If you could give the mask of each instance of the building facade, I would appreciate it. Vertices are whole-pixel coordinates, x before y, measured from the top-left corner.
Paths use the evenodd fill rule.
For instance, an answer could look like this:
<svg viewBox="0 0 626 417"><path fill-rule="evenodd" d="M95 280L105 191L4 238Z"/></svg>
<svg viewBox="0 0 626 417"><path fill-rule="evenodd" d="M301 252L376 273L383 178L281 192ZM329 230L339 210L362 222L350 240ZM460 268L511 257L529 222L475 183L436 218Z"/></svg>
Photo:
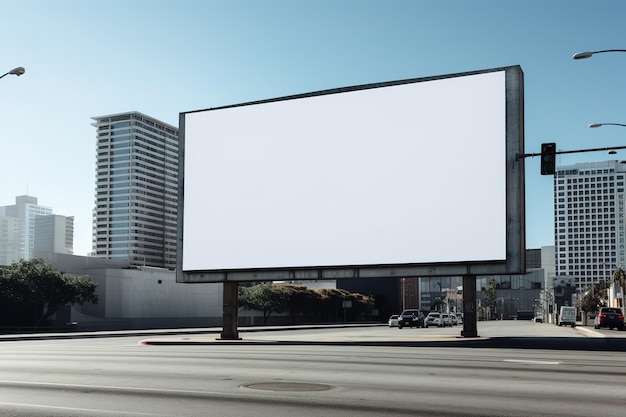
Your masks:
<svg viewBox="0 0 626 417"><path fill-rule="evenodd" d="M558 167L554 176L555 251L555 273L557 277L568 276L579 290L599 281L610 278L617 268L625 268L626 252L624 214L624 181L626 166L617 161L604 161L579 164Z"/></svg>
<svg viewBox="0 0 626 417"><path fill-rule="evenodd" d="M0 208L0 266L5 265L9 265L19 259L18 253L19 241L19 227L17 218L3 215L3 208Z"/></svg>
<svg viewBox="0 0 626 417"><path fill-rule="evenodd" d="M95 205L93 218L92 255L99 257L129 261L134 266L149 266L174 269L176 263L177 210L178 186L178 128L138 112L124 113L94 117L97 139L97 151Z"/></svg>
<svg viewBox="0 0 626 417"><path fill-rule="evenodd" d="M28 260L33 258L34 254L35 240L35 219L39 216L45 216L54 214L52 208L44 206L38 204L38 198L25 195L16 197L16 202L14 205L4 206L0 208L0 214L7 217L17 219L17 240L13 239L8 241L4 241L3 245L7 247L10 242L14 242L12 247L17 246L17 258L8 263L22 259ZM15 250L8 248L0 249L3 252L12 252ZM7 228L7 237L11 233Z"/></svg>
<svg viewBox="0 0 626 417"><path fill-rule="evenodd" d="M58 215L48 215L44 216L37 216L35 219L35 230L34 249L35 253L42 251L63 254L73 254L74 217L69 217Z"/></svg>

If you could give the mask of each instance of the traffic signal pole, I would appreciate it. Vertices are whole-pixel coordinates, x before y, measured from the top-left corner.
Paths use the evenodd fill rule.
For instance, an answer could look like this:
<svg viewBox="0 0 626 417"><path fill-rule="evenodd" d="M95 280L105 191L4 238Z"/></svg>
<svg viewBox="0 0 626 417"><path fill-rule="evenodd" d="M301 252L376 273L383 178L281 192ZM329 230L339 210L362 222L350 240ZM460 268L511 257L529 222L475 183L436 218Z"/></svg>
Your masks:
<svg viewBox="0 0 626 417"><path fill-rule="evenodd" d="M582 153L589 152L606 151L615 150L626 149L626 146L620 146L616 147L610 147L594 148L577 150L561 151L555 151L554 154L563 154ZM541 153L526 153L524 154L520 154L516 157L519 159L523 158L541 156Z"/></svg>
<svg viewBox="0 0 626 417"><path fill-rule="evenodd" d="M541 169L541 175L555 175L556 167L555 155L562 154L567 154L591 152L606 151L626 149L626 146L608 147L594 148L574 150L564 151L556 151L556 143L542 143L542 152L538 153L532 153L518 154L516 159L539 156L541 157L540 167Z"/></svg>

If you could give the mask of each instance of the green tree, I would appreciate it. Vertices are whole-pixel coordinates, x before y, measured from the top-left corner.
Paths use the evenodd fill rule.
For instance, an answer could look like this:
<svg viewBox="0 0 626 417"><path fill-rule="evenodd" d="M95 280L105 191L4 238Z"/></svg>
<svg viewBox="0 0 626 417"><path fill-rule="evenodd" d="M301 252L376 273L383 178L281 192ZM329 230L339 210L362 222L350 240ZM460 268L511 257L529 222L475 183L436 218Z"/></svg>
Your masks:
<svg viewBox="0 0 626 417"><path fill-rule="evenodd" d="M320 314L323 320L328 321L339 321L341 316L343 318L343 301L347 301L350 294L347 290L339 289L326 288L317 290L321 297L320 304Z"/></svg>
<svg viewBox="0 0 626 417"><path fill-rule="evenodd" d="M313 290L303 286L288 284L273 284L268 282L246 287L244 286L239 287L239 305L246 310L255 310L263 312L263 321L266 325L272 313L280 313L288 311L294 324L298 315L303 316L314 317L319 321L337 321L344 318L344 312L348 320L362 320L370 317L372 308L375 304L375 297L354 293L341 289L325 289ZM352 307L344 310L343 301L351 301Z"/></svg>
<svg viewBox="0 0 626 417"><path fill-rule="evenodd" d="M350 310L350 316L352 320L360 321L367 320L371 319L371 311L375 305L375 297L372 295L366 295L358 293L352 293L348 296L348 300L352 301L352 307Z"/></svg>
<svg viewBox="0 0 626 417"><path fill-rule="evenodd" d="M607 299L607 290L611 284L608 280L603 280L599 282L589 285L580 297L580 307L583 312L597 312L600 306L606 305Z"/></svg>
<svg viewBox="0 0 626 417"><path fill-rule="evenodd" d="M0 324L7 326L36 326L42 324L62 307L67 304L90 302L97 303L97 297L95 291L98 285L87 276L71 276L56 270L39 258L27 261L23 260L14 263L4 269L0 270Z"/></svg>
<svg viewBox="0 0 626 417"><path fill-rule="evenodd" d="M495 278L491 278L483 289L484 295L484 305L488 306L490 311L489 315L491 316L491 309L492 305L496 299L497 293L496 291L497 287L497 282Z"/></svg>
<svg viewBox="0 0 626 417"><path fill-rule="evenodd" d="M292 323L296 323L296 316L305 316L317 315L319 304L320 306L321 297L319 293L305 286L302 286L290 284L283 284L282 287L288 294L288 307L291 317Z"/></svg>
<svg viewBox="0 0 626 417"><path fill-rule="evenodd" d="M289 292L280 286L274 286L271 282L267 282L247 287L240 286L238 291L239 303L242 308L249 310L257 310L263 312L263 323L266 325L272 313L282 313L289 306Z"/></svg>

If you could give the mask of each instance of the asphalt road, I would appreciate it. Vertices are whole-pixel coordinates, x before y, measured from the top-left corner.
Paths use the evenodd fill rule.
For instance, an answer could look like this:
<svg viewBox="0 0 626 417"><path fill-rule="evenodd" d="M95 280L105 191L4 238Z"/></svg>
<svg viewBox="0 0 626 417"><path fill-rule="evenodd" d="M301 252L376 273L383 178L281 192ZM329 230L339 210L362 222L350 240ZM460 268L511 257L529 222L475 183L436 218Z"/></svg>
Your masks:
<svg viewBox="0 0 626 417"><path fill-rule="evenodd" d="M468 339L459 337L459 328L400 329L383 326L306 328L297 330L241 329L239 341L220 341L215 329L199 329L185 333L115 334L75 334L73 338L51 335L30 336L35 340L15 337L0 338L0 416L222 416L245 417L318 416L322 415L371 417L378 416L626 416L626 358L624 346L626 332L595 331L591 328L560 328L552 325L510 321L479 323L479 338Z"/></svg>

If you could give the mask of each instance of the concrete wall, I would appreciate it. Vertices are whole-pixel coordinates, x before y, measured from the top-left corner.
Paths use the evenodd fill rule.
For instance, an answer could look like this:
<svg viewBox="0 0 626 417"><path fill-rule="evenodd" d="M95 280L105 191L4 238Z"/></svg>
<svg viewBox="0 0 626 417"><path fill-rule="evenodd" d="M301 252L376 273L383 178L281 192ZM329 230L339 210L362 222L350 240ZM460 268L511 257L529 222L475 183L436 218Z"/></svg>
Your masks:
<svg viewBox="0 0 626 417"><path fill-rule="evenodd" d="M213 313L221 315L222 310L221 301L222 284L184 284L176 283L174 271L144 270L106 270L106 316L110 318L133 317L192 317L207 316Z"/></svg>
<svg viewBox="0 0 626 417"><path fill-rule="evenodd" d="M114 261L104 259L69 255L40 253L38 255L55 268L63 272L74 275L87 275L99 285L96 291L99 298L98 304L74 305L70 312L59 319L65 322L76 322L80 329L92 328L97 329L132 328L197 327L222 326L222 284L185 284L176 282L175 271L157 268L130 269L126 261Z"/></svg>

